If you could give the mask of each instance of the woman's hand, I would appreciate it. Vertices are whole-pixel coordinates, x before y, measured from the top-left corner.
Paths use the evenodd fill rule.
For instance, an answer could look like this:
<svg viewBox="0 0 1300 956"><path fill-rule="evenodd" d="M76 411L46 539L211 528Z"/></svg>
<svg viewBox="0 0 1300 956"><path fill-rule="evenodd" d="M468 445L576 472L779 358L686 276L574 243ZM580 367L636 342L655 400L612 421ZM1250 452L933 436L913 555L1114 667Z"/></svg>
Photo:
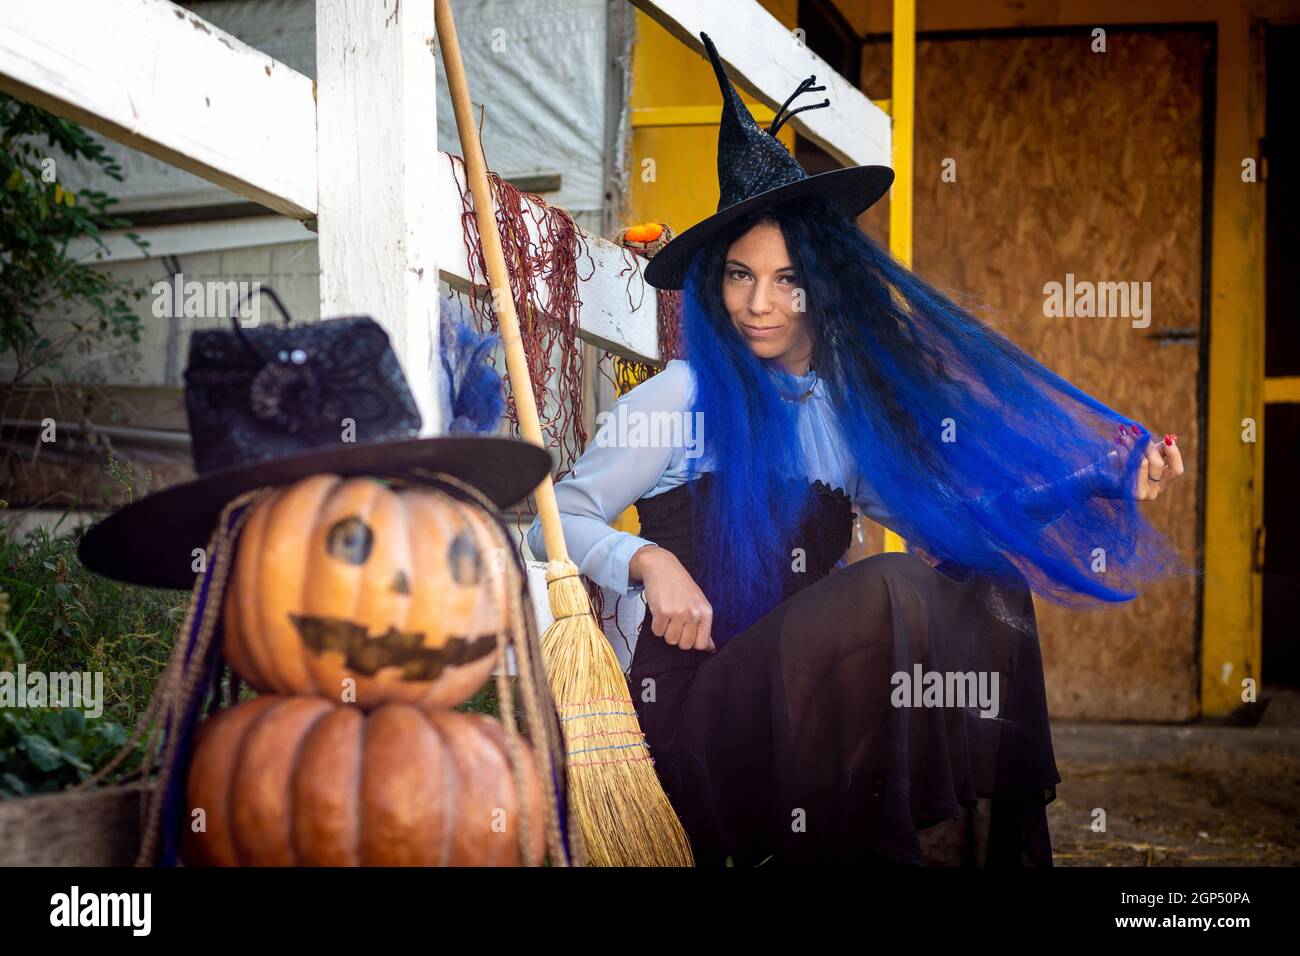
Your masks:
<svg viewBox="0 0 1300 956"><path fill-rule="evenodd" d="M1145 458L1141 463L1134 497L1138 500L1153 500L1185 471L1176 434L1165 434L1162 439L1152 438L1145 451ZM1114 440L1131 452L1137 441L1138 425L1120 426Z"/></svg>
<svg viewBox="0 0 1300 956"><path fill-rule="evenodd" d="M645 546L636 552L629 565L629 576L643 583L647 605L652 616L652 630L669 644L684 650L716 651L711 635L713 609L689 573L672 553L656 546Z"/></svg>

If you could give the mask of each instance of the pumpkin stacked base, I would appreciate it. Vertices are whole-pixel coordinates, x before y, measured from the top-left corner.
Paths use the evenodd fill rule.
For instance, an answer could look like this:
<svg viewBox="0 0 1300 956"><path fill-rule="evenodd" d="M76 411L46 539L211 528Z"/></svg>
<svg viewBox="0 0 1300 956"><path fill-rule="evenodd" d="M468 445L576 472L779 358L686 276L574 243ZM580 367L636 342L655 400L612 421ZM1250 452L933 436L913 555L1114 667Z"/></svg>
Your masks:
<svg viewBox="0 0 1300 956"><path fill-rule="evenodd" d="M188 821L181 845L187 865L248 866L491 866L540 865L545 852L543 792L531 753L522 739L524 802L520 806L504 728L491 717L391 703L370 711L316 697L265 695L218 713L200 726L187 782ZM520 846L520 826L528 826L530 858L526 860Z"/></svg>

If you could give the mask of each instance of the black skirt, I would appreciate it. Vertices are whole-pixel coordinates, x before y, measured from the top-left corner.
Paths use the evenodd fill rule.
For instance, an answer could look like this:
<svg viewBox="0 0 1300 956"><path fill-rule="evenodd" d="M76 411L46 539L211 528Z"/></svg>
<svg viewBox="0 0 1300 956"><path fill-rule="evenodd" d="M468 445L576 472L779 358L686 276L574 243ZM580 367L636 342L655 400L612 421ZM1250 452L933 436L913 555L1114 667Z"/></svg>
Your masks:
<svg viewBox="0 0 1300 956"><path fill-rule="evenodd" d="M658 775L691 840L698 866L925 864L927 827L963 820L961 862L976 865L1052 865L1046 810L1060 780L1054 761L1033 603L1028 588L929 564L913 554L885 553L830 571L846 545L852 514L845 496L822 485L800 540L814 540L807 583L793 580L786 599L714 652L680 650L653 633L650 614L640 630L630 673L632 695ZM670 549L696 574L691 497L685 487L638 502L643 536ZM966 825L979 815L987 829Z"/></svg>

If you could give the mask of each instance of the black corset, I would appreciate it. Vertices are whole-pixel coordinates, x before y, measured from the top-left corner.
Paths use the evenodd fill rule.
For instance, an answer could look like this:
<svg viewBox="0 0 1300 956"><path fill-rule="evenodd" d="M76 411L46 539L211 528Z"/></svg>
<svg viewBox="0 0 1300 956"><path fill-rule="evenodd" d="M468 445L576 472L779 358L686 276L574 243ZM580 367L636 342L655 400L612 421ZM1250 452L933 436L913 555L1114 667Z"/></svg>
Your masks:
<svg viewBox="0 0 1300 956"><path fill-rule="evenodd" d="M723 618L717 594L711 593L710 576L702 563L704 550L700 545L704 533L702 509L714 475L706 474L661 494L636 501L641 528L638 535L673 553L703 591L715 610L712 632L715 643L728 639L739 630L736 623ZM808 508L799 524L785 543L780 597L773 605L826 576L835 566L850 545L854 514L851 501L844 491L819 480L811 483L813 492ZM801 499L799 483L792 483L790 495L776 505L787 506ZM794 548L804 549L802 570L794 570ZM648 611L642 625L642 634L647 633L652 625Z"/></svg>

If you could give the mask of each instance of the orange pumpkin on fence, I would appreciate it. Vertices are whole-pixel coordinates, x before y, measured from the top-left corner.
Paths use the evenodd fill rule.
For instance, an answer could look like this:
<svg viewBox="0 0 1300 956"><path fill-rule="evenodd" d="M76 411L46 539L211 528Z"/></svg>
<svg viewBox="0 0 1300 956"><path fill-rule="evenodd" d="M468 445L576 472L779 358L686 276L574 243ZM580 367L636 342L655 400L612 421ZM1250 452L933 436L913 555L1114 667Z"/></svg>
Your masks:
<svg viewBox="0 0 1300 956"><path fill-rule="evenodd" d="M391 488L369 478L343 478L327 474L308 477L277 491L256 506L241 535L226 593L224 652L231 667L259 691L283 694L313 694L370 708L392 700L449 709L469 698L489 677L497 660L496 635L512 626L507 588L520 588L519 572L487 514L436 489Z"/></svg>
<svg viewBox="0 0 1300 956"><path fill-rule="evenodd" d="M545 853L544 796L530 750L519 740L526 803L520 808L503 727L489 716L448 711L431 711L396 702L369 712L317 698L263 696L214 715L199 728L187 783L187 820L181 844L188 865L481 866L539 865ZM530 857L526 860L520 846L520 825L528 826Z"/></svg>

